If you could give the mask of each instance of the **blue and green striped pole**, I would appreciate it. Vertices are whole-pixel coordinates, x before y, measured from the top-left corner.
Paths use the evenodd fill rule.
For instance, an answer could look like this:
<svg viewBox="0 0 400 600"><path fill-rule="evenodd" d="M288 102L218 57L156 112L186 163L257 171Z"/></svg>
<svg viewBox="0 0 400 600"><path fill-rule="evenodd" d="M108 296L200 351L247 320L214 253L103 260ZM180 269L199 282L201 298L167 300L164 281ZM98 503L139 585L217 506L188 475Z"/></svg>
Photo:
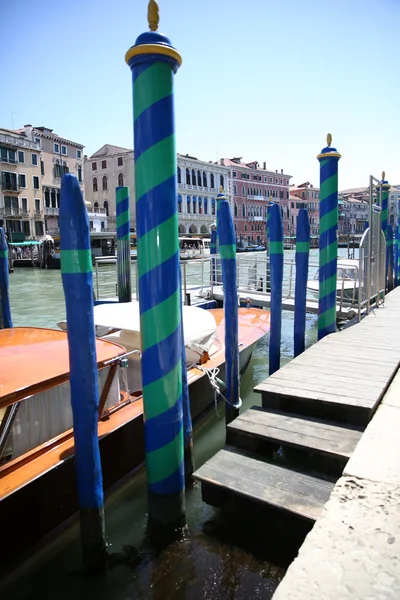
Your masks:
<svg viewBox="0 0 400 600"><path fill-rule="evenodd" d="M9 297L9 274L8 251L7 241L2 227L0 227L0 329L11 328L13 327L11 313Z"/></svg>
<svg viewBox="0 0 400 600"><path fill-rule="evenodd" d="M400 255L399 251L400 241L400 228L398 223L395 230L394 263L394 284L396 288L400 282Z"/></svg>
<svg viewBox="0 0 400 600"><path fill-rule="evenodd" d="M98 414L99 402L93 302L92 267L89 220L77 178L71 174L65 174L62 180L60 210L59 216L61 273L66 305L68 345L69 349L71 401L73 416L75 451L75 464L80 511L81 539L84 564L91 570L99 570L104 568L106 560L106 548L104 522L102 477L98 438Z"/></svg>
<svg viewBox="0 0 400 600"><path fill-rule="evenodd" d="M211 231L210 253L211 255L215 255L217 252L217 230L215 226L212 226ZM215 284L216 282L216 259L213 258L211 261L211 275L212 283Z"/></svg>
<svg viewBox="0 0 400 600"><path fill-rule="evenodd" d="M173 77L181 63L181 57L168 38L157 32L159 19L157 1L149 0L148 18L151 31L141 34L126 55L126 60L132 71L134 119L136 211L137 223L139 292L142 356L142 372L145 424L145 441L148 493L148 508L149 524L172 527L184 520L184 443L182 409L182 317L178 233L175 133L173 99Z"/></svg>
<svg viewBox="0 0 400 600"><path fill-rule="evenodd" d="M389 272L390 252L392 249L390 246L388 236L388 205L390 185L385 178L385 172L382 172L381 186L378 187L378 196L381 188L381 191L380 205L382 209L381 212L381 228L385 238L386 242L386 251L385 274L385 288L387 289L389 285Z"/></svg>
<svg viewBox="0 0 400 600"><path fill-rule="evenodd" d="M310 224L307 209L301 208L297 217L296 240L296 251L295 260L296 268L295 291L294 331L294 358L302 353L305 349L306 306L307 285L309 261L310 239Z"/></svg>
<svg viewBox="0 0 400 600"><path fill-rule="evenodd" d="M394 268L393 270L394 262L394 256L393 229L391 225L387 225L386 244L386 269L387 285L388 291L393 290L394 286Z"/></svg>
<svg viewBox="0 0 400 600"><path fill-rule="evenodd" d="M281 208L279 204L274 204L270 207L268 220L269 232L270 264L271 290L270 319L269 367L269 376L280 369L281 344L282 303L283 267L284 260L283 229Z"/></svg>
<svg viewBox="0 0 400 600"><path fill-rule="evenodd" d="M116 189L116 213L117 235L117 260L118 294L119 302L132 302L131 274L130 245L130 216L129 193L129 188L124 186L118 186Z"/></svg>
<svg viewBox="0 0 400 600"><path fill-rule="evenodd" d="M225 403L226 424L230 423L238 416L240 403L239 398L239 357L238 334L238 304L237 281L236 248L236 238L231 209L225 194L221 191L218 195L217 232L219 244L219 252L221 259L224 300L225 335L225 354L227 397L228 402Z"/></svg>
<svg viewBox="0 0 400 600"><path fill-rule="evenodd" d="M319 251L319 301L318 324L318 339L336 331L337 260L338 198L338 163L341 156L336 149L331 147L332 137L329 133L327 139L327 145L317 157L320 163L320 228Z"/></svg>

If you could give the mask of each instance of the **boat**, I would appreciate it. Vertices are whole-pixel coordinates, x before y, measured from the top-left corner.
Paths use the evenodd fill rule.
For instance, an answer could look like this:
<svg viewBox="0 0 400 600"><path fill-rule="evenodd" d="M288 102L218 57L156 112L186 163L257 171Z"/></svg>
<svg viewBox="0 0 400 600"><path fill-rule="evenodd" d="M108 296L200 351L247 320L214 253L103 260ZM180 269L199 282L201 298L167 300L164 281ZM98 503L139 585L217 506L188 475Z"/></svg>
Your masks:
<svg viewBox="0 0 400 600"><path fill-rule="evenodd" d="M198 258L202 258L205 256L210 254L210 239L206 238L196 237L179 237L180 260L188 260Z"/></svg>
<svg viewBox="0 0 400 600"><path fill-rule="evenodd" d="M354 259L338 259L337 264L337 282L336 286L337 298L353 303L358 302L358 295L360 278L359 271L359 261ZM311 295L318 298L319 294L319 269L313 279L307 281L307 289Z"/></svg>
<svg viewBox="0 0 400 600"><path fill-rule="evenodd" d="M92 261L94 262L95 258L102 257L115 257L116 251L116 232L110 232L90 231ZM53 235L53 243L48 245L48 252L46 258L46 268L51 269L61 269L60 254L60 237L59 233Z"/></svg>
<svg viewBox="0 0 400 600"><path fill-rule="evenodd" d="M72 414L69 402L69 367L67 335L65 331L31 328L16 328L0 330L0 363L2 367L2 384L0 388L0 445L4 450L0 470L0 517L2 521L2 543L0 551L0 571L8 569L11 562L29 555L35 545L77 511L78 503L75 480ZM95 310L97 333L103 336L96 341L100 404L99 437L104 489L108 488L127 474L140 467L144 461L143 404L139 380L129 389L121 389L120 381L124 380L126 357L135 373L140 375L139 355L132 337L130 348L135 354L126 354L125 346L115 340L126 342L130 329L117 329L122 324L127 327L126 314L132 308L137 319L137 311L128 304L112 305L115 312ZM223 309L206 310L215 320L215 331L208 330L204 342L207 349L198 354L198 362L188 365L188 380L193 423L199 422L206 411L214 405L215 396L208 375L220 369L218 376L223 380L225 376L224 336L225 326ZM239 309L239 344L241 373L245 370L250 360L255 345L269 330L269 312L258 309ZM122 323L114 321L117 314L121 315Z"/></svg>

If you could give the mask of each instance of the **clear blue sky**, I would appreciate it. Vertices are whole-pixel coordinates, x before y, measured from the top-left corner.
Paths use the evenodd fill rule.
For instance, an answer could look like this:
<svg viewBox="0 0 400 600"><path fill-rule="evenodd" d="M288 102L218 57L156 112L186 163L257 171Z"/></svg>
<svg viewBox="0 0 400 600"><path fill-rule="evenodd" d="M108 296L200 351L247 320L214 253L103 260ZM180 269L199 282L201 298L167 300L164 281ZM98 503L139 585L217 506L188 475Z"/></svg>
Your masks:
<svg viewBox="0 0 400 600"><path fill-rule="evenodd" d="M333 143L343 155L339 167L339 188L367 185L369 173L378 175L385 170L390 183L400 183L400 88L399 65L400 0L197 0L160 0L160 30L168 35L183 57L183 64L175 78L176 96L177 150L205 160L226 156L241 156L247 161L255 160L293 175L292 182L310 181L318 184L319 173L316 156L324 145L327 132L333 133ZM147 0L34 0L0 0L0 62L2 74L0 101L0 125L8 127L28 124L48 126L61 135L84 144L89 156L105 143L133 147L130 71L124 61L125 52L147 28Z"/></svg>

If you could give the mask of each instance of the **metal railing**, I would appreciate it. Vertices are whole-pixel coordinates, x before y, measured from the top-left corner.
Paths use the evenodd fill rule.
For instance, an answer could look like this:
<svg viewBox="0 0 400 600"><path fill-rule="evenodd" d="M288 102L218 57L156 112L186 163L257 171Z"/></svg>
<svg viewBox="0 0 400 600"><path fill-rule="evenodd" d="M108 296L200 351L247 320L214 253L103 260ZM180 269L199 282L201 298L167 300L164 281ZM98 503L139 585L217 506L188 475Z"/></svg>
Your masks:
<svg viewBox="0 0 400 600"><path fill-rule="evenodd" d="M59 208L57 207L44 207L45 216L46 215L59 215Z"/></svg>

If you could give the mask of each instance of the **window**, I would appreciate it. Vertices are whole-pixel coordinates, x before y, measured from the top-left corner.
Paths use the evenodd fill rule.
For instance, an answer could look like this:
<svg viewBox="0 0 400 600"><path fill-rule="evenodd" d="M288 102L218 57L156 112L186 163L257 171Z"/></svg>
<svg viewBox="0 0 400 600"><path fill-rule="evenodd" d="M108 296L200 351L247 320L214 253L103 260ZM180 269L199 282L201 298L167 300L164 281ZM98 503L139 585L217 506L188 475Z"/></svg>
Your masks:
<svg viewBox="0 0 400 600"><path fill-rule="evenodd" d="M106 160L102 160L102 169L106 169L107 167L107 162Z"/></svg>
<svg viewBox="0 0 400 600"><path fill-rule="evenodd" d="M192 177L192 185L196 186L196 174L194 169L193 168L191 173Z"/></svg>
<svg viewBox="0 0 400 600"><path fill-rule="evenodd" d="M41 212L40 199L35 198L34 202L35 204L35 210L38 214L39 213Z"/></svg>
<svg viewBox="0 0 400 600"><path fill-rule="evenodd" d="M220 175L220 185L224 190L224 176L222 175Z"/></svg>
<svg viewBox="0 0 400 600"><path fill-rule="evenodd" d="M190 171L187 167L186 169L186 184L189 185L190 185L191 181L190 180Z"/></svg>
<svg viewBox="0 0 400 600"><path fill-rule="evenodd" d="M283 184L283 180L281 178L280 180L280 184L282 185Z"/></svg>
<svg viewBox="0 0 400 600"><path fill-rule="evenodd" d="M18 151L18 162L20 163L24 163L25 160L24 153L23 151Z"/></svg>
<svg viewBox="0 0 400 600"><path fill-rule="evenodd" d="M236 202L234 205L234 216L237 217L238 215L238 210Z"/></svg>
<svg viewBox="0 0 400 600"><path fill-rule="evenodd" d="M204 214L207 215L208 213L208 206L207 199L205 196L204 201Z"/></svg>
<svg viewBox="0 0 400 600"><path fill-rule="evenodd" d="M77 169L78 180L80 184L81 182L82 184L82 167L79 165Z"/></svg>
<svg viewBox="0 0 400 600"><path fill-rule="evenodd" d="M103 206L106 212L106 215L109 216L109 205L107 199L105 202L104 200Z"/></svg>
<svg viewBox="0 0 400 600"><path fill-rule="evenodd" d="M118 186L122 187L124 184L124 178L122 173L119 173L118 178ZM103 179L104 181L104 178Z"/></svg>
<svg viewBox="0 0 400 600"><path fill-rule="evenodd" d="M76 157L79 159L83 158L82 157L82 151L80 150L76 150Z"/></svg>
<svg viewBox="0 0 400 600"><path fill-rule="evenodd" d="M245 188L243 185L242 190L242 196L245 196Z"/></svg>
<svg viewBox="0 0 400 600"><path fill-rule="evenodd" d="M278 183L278 178L275 178L275 183Z"/></svg>
<svg viewBox="0 0 400 600"><path fill-rule="evenodd" d="M92 165L92 171L98 170L97 169L97 162L93 162Z"/></svg>
<svg viewBox="0 0 400 600"><path fill-rule="evenodd" d="M97 192L98 190L97 177L94 177L93 180L93 187L92 185L93 192Z"/></svg>
<svg viewBox="0 0 400 600"><path fill-rule="evenodd" d="M123 166L123 157L118 157L117 162L117 166Z"/></svg>
<svg viewBox="0 0 400 600"><path fill-rule="evenodd" d="M238 185L234 184L234 195L237 195L237 186Z"/></svg>
<svg viewBox="0 0 400 600"><path fill-rule="evenodd" d="M52 208L56 208L56 191L53 187L51 190L51 206Z"/></svg>
<svg viewBox="0 0 400 600"><path fill-rule="evenodd" d="M272 182L273 184L273 179L271 176L269 180L271 184Z"/></svg>
<svg viewBox="0 0 400 600"><path fill-rule="evenodd" d="M242 217L245 218L246 216L246 209L245 204L242 204Z"/></svg>
<svg viewBox="0 0 400 600"><path fill-rule="evenodd" d="M197 184L200 188L202 185L202 178L200 170L198 170L197 173Z"/></svg>
<svg viewBox="0 0 400 600"><path fill-rule="evenodd" d="M190 196L187 196L187 213L190 213L191 211L191 201Z"/></svg>
<svg viewBox="0 0 400 600"><path fill-rule="evenodd" d="M44 229L43 222L41 221L35 221L35 234L36 236L40 236L44 235Z"/></svg>
<svg viewBox="0 0 400 600"><path fill-rule="evenodd" d="M107 182L107 176L103 176L102 181L102 189L103 191L107 191L108 187Z"/></svg>
<svg viewBox="0 0 400 600"><path fill-rule="evenodd" d="M207 185L207 177L206 172L203 171L203 187L205 187L206 189Z"/></svg>
<svg viewBox="0 0 400 600"><path fill-rule="evenodd" d="M44 165L44 163L42 159L41 162L41 175L43 176L45 174Z"/></svg>
<svg viewBox="0 0 400 600"><path fill-rule="evenodd" d="M210 188L213 189L214 189L215 185L214 184L214 174L211 173L210 176Z"/></svg>
<svg viewBox="0 0 400 600"><path fill-rule="evenodd" d="M37 145L38 143L40 147L40 145L41 141L39 137L35 137L34 140Z"/></svg>
<svg viewBox="0 0 400 600"><path fill-rule="evenodd" d="M234 170L232 174L233 178L237 178L237 172L235 171Z"/></svg>
<svg viewBox="0 0 400 600"><path fill-rule="evenodd" d="M103 221L101 221L101 230L103 231L105 227L105 222Z"/></svg>
<svg viewBox="0 0 400 600"><path fill-rule="evenodd" d="M8 148L0 148L0 158L2 162L14 163L16 162L15 158L16 154L15 151L6 149Z"/></svg>
<svg viewBox="0 0 400 600"><path fill-rule="evenodd" d="M179 166L177 169L177 180L178 184L181 184L181 169Z"/></svg>
<svg viewBox="0 0 400 600"><path fill-rule="evenodd" d="M22 226L23 224L23 231L28 237L30 234L30 226L29 221L23 221ZM27 212L26 210L25 212Z"/></svg>
<svg viewBox="0 0 400 600"><path fill-rule="evenodd" d="M39 181L39 177L37 176L33 176L33 188L36 189L40 189Z"/></svg>
<svg viewBox="0 0 400 600"><path fill-rule="evenodd" d="M22 188L26 188L26 178L25 174L19 174L19 186Z"/></svg>
<svg viewBox="0 0 400 600"><path fill-rule="evenodd" d="M196 206L197 206L196 202L196 198L194 195L193 200L193 214L196 214L197 211Z"/></svg>
<svg viewBox="0 0 400 600"><path fill-rule="evenodd" d="M32 152L31 158L32 164L33 166L37 166L38 164L38 155L33 153Z"/></svg>
<svg viewBox="0 0 400 600"><path fill-rule="evenodd" d="M28 204L27 206L28 199L24 197L25 198L21 198L21 204L22 212L28 212Z"/></svg>
<svg viewBox="0 0 400 600"><path fill-rule="evenodd" d="M59 153L60 152L60 148L58 143L54 143L54 151L55 153Z"/></svg>
<svg viewBox="0 0 400 600"><path fill-rule="evenodd" d="M68 156L67 155L67 147L63 145L61 147L61 151L62 155Z"/></svg>
<svg viewBox="0 0 400 600"><path fill-rule="evenodd" d="M256 180L257 182L257 177L258 179L257 175L253 175L253 180Z"/></svg>

